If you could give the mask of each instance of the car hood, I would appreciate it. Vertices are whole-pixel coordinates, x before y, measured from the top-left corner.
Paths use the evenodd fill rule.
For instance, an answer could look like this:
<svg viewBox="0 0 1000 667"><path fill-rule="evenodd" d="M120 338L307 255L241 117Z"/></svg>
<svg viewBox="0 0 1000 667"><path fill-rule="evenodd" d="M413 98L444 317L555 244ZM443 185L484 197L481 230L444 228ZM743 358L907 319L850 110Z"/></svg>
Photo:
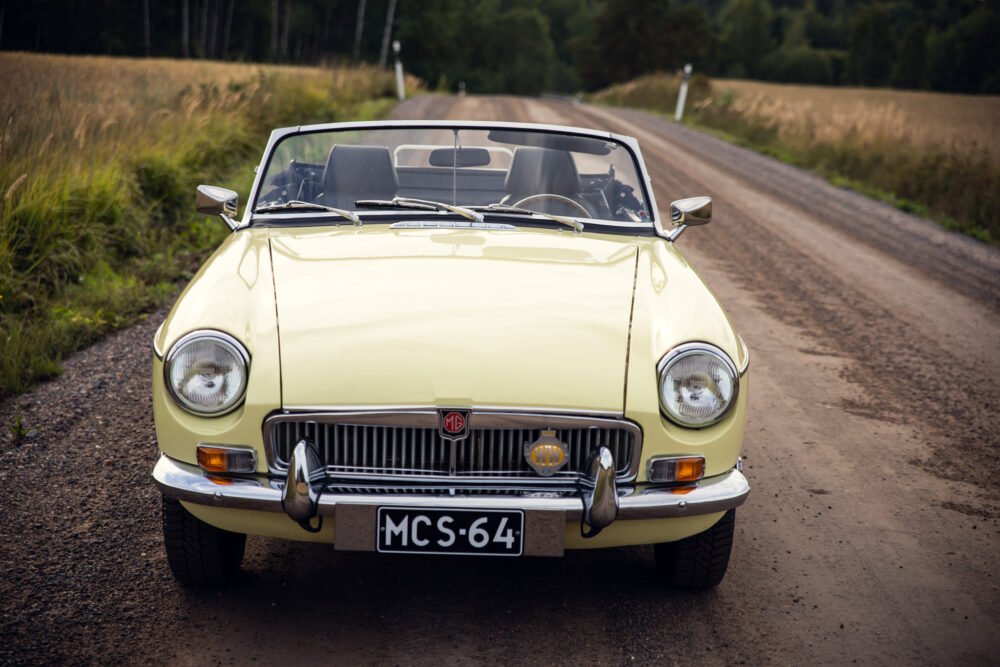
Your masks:
<svg viewBox="0 0 1000 667"><path fill-rule="evenodd" d="M638 247L629 239L550 230L388 229L373 227L271 229L270 238L279 331L282 403L288 409L435 405L622 412Z"/></svg>

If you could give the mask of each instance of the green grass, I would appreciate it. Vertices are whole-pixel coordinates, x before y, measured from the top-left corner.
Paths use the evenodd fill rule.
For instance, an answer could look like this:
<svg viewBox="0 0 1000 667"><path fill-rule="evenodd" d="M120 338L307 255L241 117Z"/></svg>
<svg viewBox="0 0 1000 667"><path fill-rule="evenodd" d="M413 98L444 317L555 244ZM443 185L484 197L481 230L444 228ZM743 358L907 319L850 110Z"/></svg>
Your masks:
<svg viewBox="0 0 1000 667"><path fill-rule="evenodd" d="M0 397L21 393L37 382L61 373L60 360L112 331L131 325L169 300L229 231L220 220L196 216L193 205L195 187L200 183L220 184L239 191L244 204L254 171L270 130L278 126L377 117L386 114L393 104L391 78L369 75L370 85L324 86L322 80L259 74L236 104L241 84L222 86L203 84L181 91L184 102L209 112L175 116L159 124L156 140L143 140L117 151L95 146L92 159L61 164L32 158L39 145L29 146L0 166L0 195Z"/></svg>

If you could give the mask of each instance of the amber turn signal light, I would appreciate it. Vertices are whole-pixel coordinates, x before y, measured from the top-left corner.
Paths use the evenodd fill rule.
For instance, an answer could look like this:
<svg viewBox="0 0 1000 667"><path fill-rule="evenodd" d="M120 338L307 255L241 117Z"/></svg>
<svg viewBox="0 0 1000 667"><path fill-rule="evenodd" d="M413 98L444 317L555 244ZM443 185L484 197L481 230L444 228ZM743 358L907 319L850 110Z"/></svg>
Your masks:
<svg viewBox="0 0 1000 667"><path fill-rule="evenodd" d="M255 454L253 450L248 448L210 445L198 445L197 450L198 465L208 473L250 473L255 471Z"/></svg>
<svg viewBox="0 0 1000 667"><path fill-rule="evenodd" d="M650 459L647 466L647 473L648 481L656 483L693 482L697 481L704 477L705 471L705 461L703 456L669 456Z"/></svg>
<svg viewBox="0 0 1000 667"><path fill-rule="evenodd" d="M689 482L701 479L704 475L704 459L701 457L690 457L692 458L678 459L676 467L675 481L682 482Z"/></svg>
<svg viewBox="0 0 1000 667"><path fill-rule="evenodd" d="M204 470L208 472L227 472L227 461L226 452L220 448L212 447L198 446L198 464Z"/></svg>

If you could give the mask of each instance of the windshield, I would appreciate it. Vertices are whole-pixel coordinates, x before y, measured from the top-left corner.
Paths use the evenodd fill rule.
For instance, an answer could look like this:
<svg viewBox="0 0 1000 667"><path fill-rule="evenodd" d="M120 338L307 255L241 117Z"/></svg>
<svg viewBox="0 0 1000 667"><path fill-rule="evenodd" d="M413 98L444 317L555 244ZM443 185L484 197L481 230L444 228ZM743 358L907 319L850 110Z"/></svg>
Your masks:
<svg viewBox="0 0 1000 667"><path fill-rule="evenodd" d="M369 223L373 213L389 210L400 216L427 216L429 210L449 216L456 206L494 215L527 217L559 227L557 219L573 218L584 222L627 223L614 226L649 227L650 213L633 154L625 145L609 139L515 128L481 129L438 127L382 127L313 132L288 136L273 148L253 209L256 216L279 218L322 214L326 211L352 212ZM414 205L413 200L425 202L423 206Z"/></svg>

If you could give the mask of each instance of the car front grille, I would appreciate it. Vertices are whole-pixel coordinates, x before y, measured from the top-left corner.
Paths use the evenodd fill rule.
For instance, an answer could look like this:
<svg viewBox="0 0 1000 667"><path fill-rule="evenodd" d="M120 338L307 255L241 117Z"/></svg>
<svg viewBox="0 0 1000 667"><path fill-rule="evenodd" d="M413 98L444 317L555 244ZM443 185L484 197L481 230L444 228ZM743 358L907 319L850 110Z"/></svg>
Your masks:
<svg viewBox="0 0 1000 667"><path fill-rule="evenodd" d="M468 437L455 443L442 437L437 427L425 425L436 413L399 413L394 420L380 412L376 423L365 423L365 414L278 415L267 419L264 429L272 471L286 471L293 448L303 439L314 446L328 475L337 477L452 478L565 480L583 475L592 453L602 446L608 447L614 457L617 477L624 479L634 475L634 464L638 461L641 432L633 423L619 420L525 415L521 421L516 414L508 417L503 422L528 422L525 428L498 427L487 423L477 427L477 414L472 415ZM555 429L557 438L568 446L568 461L562 469L549 478L540 477L525 461L524 448L540 438L543 429ZM493 414L478 421L489 422ZM418 425L403 425L409 421Z"/></svg>

